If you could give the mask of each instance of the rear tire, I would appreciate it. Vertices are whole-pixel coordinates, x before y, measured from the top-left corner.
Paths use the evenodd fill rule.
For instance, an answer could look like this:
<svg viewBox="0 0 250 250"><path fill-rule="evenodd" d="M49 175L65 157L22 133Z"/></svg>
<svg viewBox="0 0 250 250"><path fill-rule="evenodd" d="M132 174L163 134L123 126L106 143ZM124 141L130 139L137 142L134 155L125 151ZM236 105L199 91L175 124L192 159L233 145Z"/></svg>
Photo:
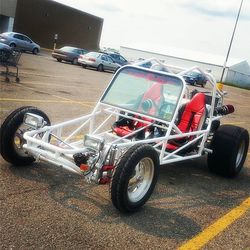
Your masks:
<svg viewBox="0 0 250 250"><path fill-rule="evenodd" d="M215 132L211 144L211 148L213 151L213 153L208 155L208 166L211 172L227 177L234 177L238 175L242 168L246 158L248 150L249 144L249 135L247 130L243 128L235 126L229 125L221 125Z"/></svg>
<svg viewBox="0 0 250 250"><path fill-rule="evenodd" d="M78 59L76 58L74 58L72 62L73 65L77 65L78 63Z"/></svg>
<svg viewBox="0 0 250 250"><path fill-rule="evenodd" d="M58 58L57 59L58 62L62 62L62 59Z"/></svg>
<svg viewBox="0 0 250 250"><path fill-rule="evenodd" d="M147 144L136 144L129 149L122 157L115 169L113 174L112 179L110 186L111 198L113 204L119 211L124 213L133 212L137 211L140 207L144 205L151 195L157 182L159 169L159 157L157 153L153 147Z"/></svg>
<svg viewBox="0 0 250 250"><path fill-rule="evenodd" d="M99 66L98 64L97 71L102 72L104 69L102 64L100 64Z"/></svg>
<svg viewBox="0 0 250 250"><path fill-rule="evenodd" d="M22 145L26 143L23 137L23 133L27 131L28 126L24 125L23 121L25 113L31 113L36 114L42 116L47 123L47 125L50 125L50 121L48 117L44 112L40 110L35 107L30 106L26 106L18 109L14 111L6 118L1 127L0 134L0 152L3 158L8 162L14 165L18 166L22 166L31 164L35 160L32 156L28 156L23 150Z"/></svg>

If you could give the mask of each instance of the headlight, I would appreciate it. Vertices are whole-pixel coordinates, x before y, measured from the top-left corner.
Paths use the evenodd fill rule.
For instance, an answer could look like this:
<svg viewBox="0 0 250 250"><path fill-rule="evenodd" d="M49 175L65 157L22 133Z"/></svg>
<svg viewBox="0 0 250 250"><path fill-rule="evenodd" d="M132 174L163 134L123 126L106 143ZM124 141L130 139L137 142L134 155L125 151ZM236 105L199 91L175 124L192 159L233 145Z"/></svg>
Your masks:
<svg viewBox="0 0 250 250"><path fill-rule="evenodd" d="M95 136L85 135L84 140L84 146L90 148L94 150L98 150L99 151L103 149L104 145L104 140L101 138Z"/></svg>
<svg viewBox="0 0 250 250"><path fill-rule="evenodd" d="M35 129L37 129L43 127L45 124L44 118L38 115L30 113L26 113L24 117L24 123L29 126Z"/></svg>

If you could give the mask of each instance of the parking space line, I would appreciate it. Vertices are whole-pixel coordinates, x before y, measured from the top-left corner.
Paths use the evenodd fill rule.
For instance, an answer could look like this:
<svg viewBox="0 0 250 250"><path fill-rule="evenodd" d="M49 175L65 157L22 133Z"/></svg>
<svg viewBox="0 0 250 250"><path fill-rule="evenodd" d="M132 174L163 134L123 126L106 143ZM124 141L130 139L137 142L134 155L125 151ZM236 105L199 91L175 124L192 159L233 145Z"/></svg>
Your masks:
<svg viewBox="0 0 250 250"><path fill-rule="evenodd" d="M211 225L206 228L199 234L179 247L178 250L191 250L200 249L219 234L223 231L234 222L241 217L249 210L250 210L250 197L245 200L238 206L234 208L229 212Z"/></svg>
<svg viewBox="0 0 250 250"><path fill-rule="evenodd" d="M64 76L60 75L48 75L44 74L32 73L34 72L31 73L27 71L22 71L22 74L24 75L28 75L42 77L50 78L48 77L53 78L64 78Z"/></svg>
<svg viewBox="0 0 250 250"><path fill-rule="evenodd" d="M73 102L75 102L71 99L67 98L55 95L51 95L54 97L68 101ZM85 102L81 102L79 103L90 104L94 104L97 102L91 102L83 101Z"/></svg>
<svg viewBox="0 0 250 250"><path fill-rule="evenodd" d="M29 84L33 86L36 86L34 87L29 87L24 85L20 85L20 83L16 83L14 82L11 84L15 85L19 87L27 88L36 91L34 90L38 90L35 87L39 86L43 86L47 85L51 86L53 83L53 87L59 86L59 87L63 86L61 84L53 82L48 81L44 82L40 81L33 82L35 81L30 81L26 80L25 83L23 80L22 83ZM90 90L101 91L102 93L103 89L103 88L100 87L88 86L86 87ZM64 87L72 89L72 86L68 85L66 86L64 86Z"/></svg>
<svg viewBox="0 0 250 250"><path fill-rule="evenodd" d="M5 102L33 102L50 103L61 103L74 104L78 104L88 107L93 107L93 105L92 105L88 102L84 102L69 100L70 99L62 100L45 100L29 99L20 99L16 98L18 99L8 98L0 98L0 101Z"/></svg>

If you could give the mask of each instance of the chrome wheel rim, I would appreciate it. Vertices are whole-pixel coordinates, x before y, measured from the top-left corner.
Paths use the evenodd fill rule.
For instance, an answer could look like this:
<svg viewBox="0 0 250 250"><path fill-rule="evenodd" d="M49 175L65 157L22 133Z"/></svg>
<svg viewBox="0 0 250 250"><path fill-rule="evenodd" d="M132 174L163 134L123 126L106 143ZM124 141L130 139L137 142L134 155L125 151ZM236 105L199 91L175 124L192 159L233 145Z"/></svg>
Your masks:
<svg viewBox="0 0 250 250"><path fill-rule="evenodd" d="M24 149L23 150L23 146L26 142L26 141L23 137L23 135L28 129L26 125L22 124L17 130L14 135L13 143L17 153L21 156L26 156L26 153Z"/></svg>
<svg viewBox="0 0 250 250"><path fill-rule="evenodd" d="M239 168L240 166L240 164L243 158L245 150L245 141L243 140L240 145L238 151L236 159L236 168Z"/></svg>
<svg viewBox="0 0 250 250"><path fill-rule="evenodd" d="M145 196L149 189L152 183L154 175L154 163L151 158L146 157L148 158L143 158L135 167L133 174L130 179L128 185L127 193L128 195L128 199L132 202L137 202L139 201Z"/></svg>

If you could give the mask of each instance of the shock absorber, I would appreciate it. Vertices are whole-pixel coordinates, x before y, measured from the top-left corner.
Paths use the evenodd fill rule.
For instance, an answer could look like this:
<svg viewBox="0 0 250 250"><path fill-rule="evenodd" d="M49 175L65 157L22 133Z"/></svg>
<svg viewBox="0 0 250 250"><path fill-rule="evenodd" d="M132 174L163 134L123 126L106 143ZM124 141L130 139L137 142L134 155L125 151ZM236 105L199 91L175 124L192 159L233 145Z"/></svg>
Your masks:
<svg viewBox="0 0 250 250"><path fill-rule="evenodd" d="M227 104L229 105L224 105L220 107L215 108L214 111L214 115L227 115L234 112L235 110L233 105Z"/></svg>

